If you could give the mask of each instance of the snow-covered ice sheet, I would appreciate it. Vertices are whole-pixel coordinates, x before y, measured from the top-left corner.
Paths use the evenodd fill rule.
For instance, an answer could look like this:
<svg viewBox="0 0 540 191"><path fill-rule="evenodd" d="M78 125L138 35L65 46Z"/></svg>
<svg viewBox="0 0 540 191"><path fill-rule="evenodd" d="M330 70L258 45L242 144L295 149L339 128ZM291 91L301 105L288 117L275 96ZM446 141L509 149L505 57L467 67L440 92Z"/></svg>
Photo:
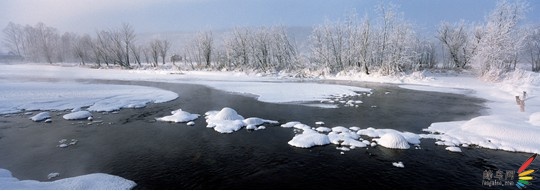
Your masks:
<svg viewBox="0 0 540 191"><path fill-rule="evenodd" d="M93 116L92 115L89 111L77 111L67 114L66 114L62 117L67 120L75 120L88 119Z"/></svg>
<svg viewBox="0 0 540 191"><path fill-rule="evenodd" d="M5 190L13 190L17 189L28 190L119 190L130 189L136 186L136 183L130 180L125 179L121 177L107 174L99 173L90 174L74 177L56 180L51 182L41 182L33 180L20 180L12 176L11 171L4 169L0 169L0 189Z"/></svg>
<svg viewBox="0 0 540 191"><path fill-rule="evenodd" d="M213 88L225 91L251 95L255 97L260 101L266 102L277 103L305 102L314 101L320 101L335 95L344 95L351 96L358 95L359 92L370 92L372 89L358 87L338 85L311 83L279 82L231 82L209 81L200 81L195 83L197 83L209 86ZM311 106L330 108L335 108L334 104L305 104Z"/></svg>
<svg viewBox="0 0 540 191"><path fill-rule="evenodd" d="M90 84L67 82L50 83L48 82L2 82L0 85L0 114L19 112L22 110L63 110L89 106L88 111L112 111L135 106L145 105L148 103L160 103L174 100L179 96L176 93L156 88L150 87L126 85Z"/></svg>
<svg viewBox="0 0 540 191"><path fill-rule="evenodd" d="M406 85L399 85L400 88L415 90L420 91L424 91L437 92L444 93L463 94L471 94L473 91L469 89L463 89L444 87L429 86L423 85L414 85L408 84Z"/></svg>
<svg viewBox="0 0 540 191"><path fill-rule="evenodd" d="M172 83L187 83L200 84L224 91L254 96L263 102L282 103L320 101L332 95L356 95L356 92L369 92L371 89L350 86L326 84L292 82L274 77L249 76L245 74L232 72L208 72L194 71L184 72L180 75L172 75L172 71L150 70L130 70L108 69L93 69L78 67L63 67L40 64L21 64L17 65L3 65L0 71L0 75L6 79L37 79L42 78L64 80L89 79L144 81L169 82ZM305 104L308 106L330 108L336 108L336 104ZM4 111L0 110L0 113L9 113L8 111ZM101 105L102 108L107 105Z"/></svg>

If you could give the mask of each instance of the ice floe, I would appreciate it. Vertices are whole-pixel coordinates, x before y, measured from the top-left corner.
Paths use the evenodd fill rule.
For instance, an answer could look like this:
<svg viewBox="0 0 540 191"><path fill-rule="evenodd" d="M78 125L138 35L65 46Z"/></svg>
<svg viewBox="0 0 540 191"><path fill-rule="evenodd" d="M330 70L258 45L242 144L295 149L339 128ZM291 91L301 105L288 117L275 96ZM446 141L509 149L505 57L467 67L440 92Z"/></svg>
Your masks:
<svg viewBox="0 0 540 191"><path fill-rule="evenodd" d="M183 109L179 109L171 112L172 115L156 118L156 120L161 121L165 121L169 122L180 123L192 121L198 118L201 115L196 114L192 114L188 112L181 110Z"/></svg>
<svg viewBox="0 0 540 191"><path fill-rule="evenodd" d="M93 115L88 111L75 111L77 112L73 112L65 115L62 117L67 120L74 120L89 119L90 120L94 118L88 119Z"/></svg>
<svg viewBox="0 0 540 191"><path fill-rule="evenodd" d="M451 152L462 152L460 148L458 147L453 146L449 147L446 147L445 150L447 150Z"/></svg>
<svg viewBox="0 0 540 191"><path fill-rule="evenodd" d="M246 119L242 116L238 114L235 110L231 108L226 107L218 111L210 111L205 113L206 117L207 127L212 128L216 131L222 133L231 133L237 131L243 127L249 127L246 129L265 129L263 128L256 128L256 126L261 124L268 123L274 124L278 123L277 121L269 120L255 117L251 117Z"/></svg>
<svg viewBox="0 0 540 191"><path fill-rule="evenodd" d="M399 168L404 168L404 164L400 161L398 162L393 162L392 165Z"/></svg>
<svg viewBox="0 0 540 191"><path fill-rule="evenodd" d="M151 87L128 85L90 84L67 82L52 83L48 82L2 82L0 86L0 114L14 113L23 110L63 110L80 108L89 106L88 111L111 111L118 110L122 108L133 108L142 107L148 103L161 103L173 100L179 96L176 93Z"/></svg>
<svg viewBox="0 0 540 191"><path fill-rule="evenodd" d="M410 146L407 140L400 134L392 132L385 134L378 139L373 139L380 145L387 148L398 149L408 149L411 147Z"/></svg>
<svg viewBox="0 0 540 191"><path fill-rule="evenodd" d="M4 169L0 169L0 189L5 190L44 190L114 190L118 190L131 189L136 186L136 183L130 180L117 176L101 173L96 173L90 174L47 182L42 182L34 180L20 180L12 176L12 173L8 170ZM57 174L52 173L48 176L53 178Z"/></svg>
<svg viewBox="0 0 540 191"><path fill-rule="evenodd" d="M38 122L46 120L51 118L51 116L49 112L41 112L37 114L30 118L33 121Z"/></svg>

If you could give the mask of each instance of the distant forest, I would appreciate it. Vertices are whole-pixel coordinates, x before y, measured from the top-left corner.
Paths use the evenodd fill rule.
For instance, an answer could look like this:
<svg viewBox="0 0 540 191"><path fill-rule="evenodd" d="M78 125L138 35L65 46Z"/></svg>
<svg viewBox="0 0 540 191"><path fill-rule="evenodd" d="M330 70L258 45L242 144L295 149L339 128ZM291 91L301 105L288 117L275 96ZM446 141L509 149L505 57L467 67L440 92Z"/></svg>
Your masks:
<svg viewBox="0 0 540 191"><path fill-rule="evenodd" d="M125 23L117 28L99 31L94 34L60 33L56 28L40 23L33 26L10 23L3 29L4 36L3 45L10 51L10 55L19 57L25 62L44 62L48 63L73 62L97 67L110 66L118 66L128 69L146 66L158 67L170 63L180 69L189 70L208 70L251 71L271 73L286 72L332 74L352 71L367 74L394 75L404 72L418 71L428 69L471 69L483 77L496 77L507 72L515 70L518 62L531 63L531 71L540 72L540 25L524 25L520 23L524 18L528 3L521 1L513 2L499 1L494 9L487 15L485 23L471 24L464 21L455 23L441 22L435 35L419 36L410 22L404 19L403 15L394 5L381 5L377 7L377 14L374 18L367 16L359 17L355 14L351 14L341 20L327 21L313 28L308 40L309 50L300 52L284 26L238 27L227 33L219 47L211 30L198 32L188 43L179 46L184 47L183 51L171 52L171 42L164 39L156 39L143 43L138 42L136 33L132 25Z"/></svg>

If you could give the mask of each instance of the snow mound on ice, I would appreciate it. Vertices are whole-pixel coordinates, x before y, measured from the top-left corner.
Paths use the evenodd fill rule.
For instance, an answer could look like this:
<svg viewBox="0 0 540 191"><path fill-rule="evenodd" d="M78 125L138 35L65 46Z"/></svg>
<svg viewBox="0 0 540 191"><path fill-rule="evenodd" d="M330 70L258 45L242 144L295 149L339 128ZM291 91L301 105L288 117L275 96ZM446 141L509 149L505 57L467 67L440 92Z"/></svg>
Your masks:
<svg viewBox="0 0 540 191"><path fill-rule="evenodd" d="M317 133L316 131L310 130L303 130L305 131L301 134L295 135L292 140L291 139L288 143L289 145L301 148L309 148L314 146L318 146L330 144L330 141L328 136L324 134Z"/></svg>
<svg viewBox="0 0 540 191"><path fill-rule="evenodd" d="M454 147L446 147L445 149L452 152L462 152L460 148L458 147L452 146Z"/></svg>
<svg viewBox="0 0 540 191"><path fill-rule="evenodd" d="M372 137L381 137L386 134L388 133L392 133L399 134L404 137L407 141L408 143L416 145L420 144L421 143L420 139L422 138L418 134L407 132L402 132L392 129L377 129L370 127L366 129L357 130L357 134Z"/></svg>
<svg viewBox="0 0 540 191"><path fill-rule="evenodd" d="M210 111L205 113L206 117L207 127L212 128L218 132L223 133L231 133L237 131L245 126L253 130L265 129L265 127L261 128L256 128L256 126L265 123L269 123L274 124L278 123L277 121L264 119L255 117L244 119L244 117L240 115L233 109L226 107L219 111Z"/></svg>
<svg viewBox="0 0 540 191"><path fill-rule="evenodd" d="M244 119L243 122L247 125L251 125L255 126L260 125L265 123L276 124L278 123L278 121L262 119L263 118L253 117L249 117L251 118Z"/></svg>
<svg viewBox="0 0 540 191"><path fill-rule="evenodd" d="M395 133L391 132L393 133L387 133L382 136L378 139L373 139L376 140L378 144L387 148L398 149L409 149L410 147L409 143L408 142L401 134Z"/></svg>
<svg viewBox="0 0 540 191"><path fill-rule="evenodd" d="M332 133L331 131L328 135L330 142L334 144L346 146L361 147L366 147L367 145L366 143L359 141L360 136L354 132L344 127L340 126L332 128Z"/></svg>
<svg viewBox="0 0 540 191"><path fill-rule="evenodd" d="M165 116L160 118L156 118L156 120L161 121L165 121L177 123L181 123L191 121L196 119L200 116L197 114L192 114L188 112L187 112L180 109L173 111L170 113L174 115Z"/></svg>
<svg viewBox="0 0 540 191"><path fill-rule="evenodd" d="M67 120L72 120L89 119L87 118L92 117L92 114L90 112L86 111L76 111L78 112L74 112L64 115L63 118Z"/></svg>
<svg viewBox="0 0 540 191"><path fill-rule="evenodd" d="M12 176L11 171L4 169L0 169L0 189L5 190L13 190L17 189L28 190L45 190L49 189L53 190L113 190L130 189L136 186L136 183L130 180L125 179L121 177L102 173L97 173L62 179L50 182L41 182L33 180L20 180Z"/></svg>
<svg viewBox="0 0 540 191"><path fill-rule="evenodd" d="M296 121L290 121L292 122L288 122L286 123L281 125L281 127L286 128L291 128L298 124L302 124L300 122Z"/></svg>
<svg viewBox="0 0 540 191"><path fill-rule="evenodd" d="M404 164L400 161L398 162L393 162L392 165L399 168L404 168Z"/></svg>
<svg viewBox="0 0 540 191"><path fill-rule="evenodd" d="M225 107L212 117L213 120L244 120L244 117L240 115L233 109L226 107Z"/></svg>
<svg viewBox="0 0 540 191"><path fill-rule="evenodd" d="M52 118L51 117L49 112L42 112L40 113L39 113L30 118L33 121L38 122L48 119Z"/></svg>

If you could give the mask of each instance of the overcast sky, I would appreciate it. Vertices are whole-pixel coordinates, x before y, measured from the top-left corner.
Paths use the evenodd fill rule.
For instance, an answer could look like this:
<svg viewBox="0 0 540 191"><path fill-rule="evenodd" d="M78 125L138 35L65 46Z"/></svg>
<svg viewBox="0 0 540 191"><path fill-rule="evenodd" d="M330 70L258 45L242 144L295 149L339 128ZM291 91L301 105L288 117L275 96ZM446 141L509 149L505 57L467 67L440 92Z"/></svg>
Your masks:
<svg viewBox="0 0 540 191"><path fill-rule="evenodd" d="M374 8L379 1L373 0L0 0L0 25L2 29L10 22L33 25L40 21L63 32L93 33L97 30L120 26L123 21L132 24L138 33L174 31L193 31L215 29L225 29L237 26L256 26L281 24L287 26L312 26L322 23L326 19L334 20L343 17L346 13L356 10L360 16L367 12L371 18L375 17ZM402 1L389 1L400 6L400 11L404 13L405 18L415 23L419 30L433 30L443 20L452 22L461 20L481 22L489 11L494 8L496 1L485 0L404 0ZM540 23L540 1L533 0L529 1L531 8L528 15L527 22Z"/></svg>

